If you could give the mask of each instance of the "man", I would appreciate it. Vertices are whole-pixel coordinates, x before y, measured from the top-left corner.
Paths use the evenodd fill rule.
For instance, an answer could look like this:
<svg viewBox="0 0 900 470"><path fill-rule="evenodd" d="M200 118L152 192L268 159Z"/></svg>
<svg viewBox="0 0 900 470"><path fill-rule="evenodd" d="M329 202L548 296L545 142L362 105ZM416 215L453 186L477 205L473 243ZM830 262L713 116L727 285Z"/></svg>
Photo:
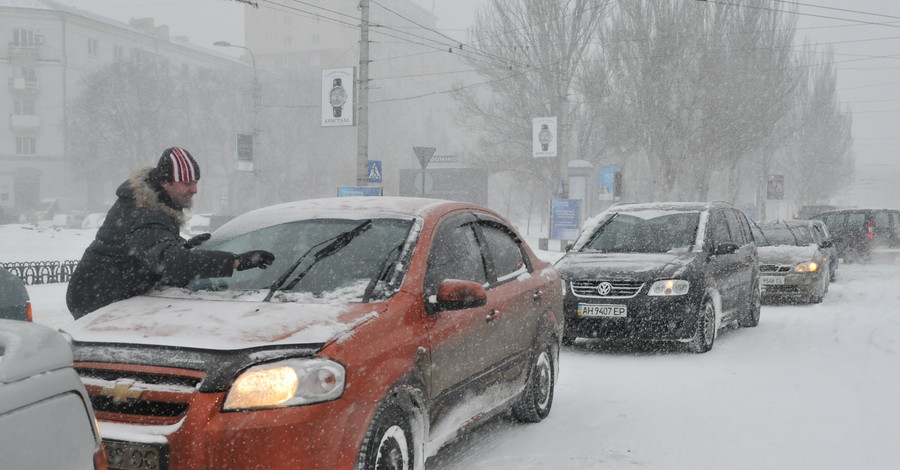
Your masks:
<svg viewBox="0 0 900 470"><path fill-rule="evenodd" d="M187 241L180 236L180 228L185 218L183 210L191 206L200 176L199 166L189 152L178 146L164 150L156 166L144 168L136 172L117 189L116 194L118 198L109 211L103 224L98 230L95 239L87 249L71 277L66 294L67 307L76 319L111 303L149 292L155 285L184 286L193 279L231 276L234 270L268 267L274 260L274 255L266 251L256 250L237 255L228 252L190 249L209 238L209 234L200 235Z"/></svg>

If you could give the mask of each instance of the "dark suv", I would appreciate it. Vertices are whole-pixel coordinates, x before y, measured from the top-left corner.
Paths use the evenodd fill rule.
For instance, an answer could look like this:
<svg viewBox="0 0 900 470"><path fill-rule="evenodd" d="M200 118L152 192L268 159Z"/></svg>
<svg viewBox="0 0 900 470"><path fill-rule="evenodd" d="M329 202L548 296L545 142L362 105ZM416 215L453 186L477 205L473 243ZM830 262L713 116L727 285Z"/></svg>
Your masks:
<svg viewBox="0 0 900 470"><path fill-rule="evenodd" d="M855 208L829 211L818 214L813 218L824 221L830 231L840 258L847 262L864 262L870 259L874 251L882 249L893 249L900 248L900 210L892 209L872 209Z"/></svg>
<svg viewBox="0 0 900 470"><path fill-rule="evenodd" d="M759 274L757 249L748 220L743 213L729 203L671 203L619 204L589 220L573 247L555 265L566 282L564 343L572 344L577 337L684 342L692 352L702 353L711 349L718 329L727 326L755 326L759 323L760 305Z"/></svg>

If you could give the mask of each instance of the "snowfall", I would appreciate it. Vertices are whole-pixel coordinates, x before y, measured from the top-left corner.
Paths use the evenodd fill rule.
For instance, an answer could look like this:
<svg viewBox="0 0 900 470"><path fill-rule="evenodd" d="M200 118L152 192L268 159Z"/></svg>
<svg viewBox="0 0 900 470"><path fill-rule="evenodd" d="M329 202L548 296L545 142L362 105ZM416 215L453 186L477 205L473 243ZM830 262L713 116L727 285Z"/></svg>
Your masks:
<svg viewBox="0 0 900 470"><path fill-rule="evenodd" d="M841 469L892 470L900 468L900 260L880 259L868 264L842 264L823 303L815 305L763 305L759 327L720 332L712 352L698 355L671 348L643 348L611 346L584 339L562 352L552 412L542 423L523 425L502 417L489 422L449 446L428 461L427 470L474 469L644 469L815 470ZM12 224L0 226L0 262L77 260L94 235L94 229L61 229ZM28 285L36 322L58 328L72 322L64 301L66 284ZM562 255L557 251L536 251L543 258L553 262Z"/></svg>

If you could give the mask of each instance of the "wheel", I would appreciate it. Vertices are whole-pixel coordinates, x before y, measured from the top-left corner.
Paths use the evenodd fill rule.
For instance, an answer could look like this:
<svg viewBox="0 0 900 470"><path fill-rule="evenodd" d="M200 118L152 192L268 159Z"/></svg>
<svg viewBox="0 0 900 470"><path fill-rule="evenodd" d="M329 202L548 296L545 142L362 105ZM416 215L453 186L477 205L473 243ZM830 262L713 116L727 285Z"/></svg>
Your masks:
<svg viewBox="0 0 900 470"><path fill-rule="evenodd" d="M759 325L761 306L761 292L758 284L758 280L755 280L751 290L751 294L746 311L739 321L740 327L755 327Z"/></svg>
<svg viewBox="0 0 900 470"><path fill-rule="evenodd" d="M535 359L528 377L524 390L512 409L514 418L522 422L539 422L549 415L553 399L555 384L555 374L553 358L549 347L544 346Z"/></svg>
<svg viewBox="0 0 900 470"><path fill-rule="evenodd" d="M704 353L710 351L715 340L716 333L715 316L715 308L711 300L707 299L703 303L695 328L694 336L687 344L689 350L694 353Z"/></svg>
<svg viewBox="0 0 900 470"><path fill-rule="evenodd" d="M409 416L401 407L394 405L386 405L379 409L366 432L356 465L356 470L412 470L416 468L415 461L418 457L415 451L414 435L411 429Z"/></svg>
<svg viewBox="0 0 900 470"><path fill-rule="evenodd" d="M810 295L809 302L811 304L817 304L822 302L825 295L828 289L828 277L823 275L821 284L819 287L819 291Z"/></svg>

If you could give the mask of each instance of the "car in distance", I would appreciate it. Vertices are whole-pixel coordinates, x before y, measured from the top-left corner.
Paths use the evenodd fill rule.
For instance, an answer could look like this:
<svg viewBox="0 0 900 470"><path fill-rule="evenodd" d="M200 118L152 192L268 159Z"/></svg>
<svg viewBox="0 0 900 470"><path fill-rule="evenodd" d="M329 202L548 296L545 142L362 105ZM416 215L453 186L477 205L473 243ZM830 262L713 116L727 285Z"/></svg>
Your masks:
<svg viewBox="0 0 900 470"><path fill-rule="evenodd" d="M886 249L900 249L900 210L894 209L875 209L853 208L828 211L817 214L814 219L822 220L827 226L832 236L840 258L847 262L865 262L871 260L873 253Z"/></svg>
<svg viewBox="0 0 900 470"><path fill-rule="evenodd" d="M65 338L58 332L46 326L22 321L0 319L0 467L12 469L42 469L107 470L107 462L88 395L72 365L72 352Z"/></svg>
<svg viewBox="0 0 900 470"><path fill-rule="evenodd" d="M0 265L0 319L7 319L27 321L33 321L30 299L26 288L22 280Z"/></svg>
<svg viewBox="0 0 900 470"><path fill-rule="evenodd" d="M795 220L791 221L772 221L758 224L759 233L755 234L758 246L760 269L760 280L761 292L764 300L785 300L820 303L828 291L830 279L830 259L827 250L834 245L828 241L818 242L811 221Z"/></svg>
<svg viewBox="0 0 900 470"><path fill-rule="evenodd" d="M639 204L617 204L588 221L572 248L555 265L566 282L564 343L570 344L578 338L622 339L648 341L674 341L686 343L691 352L702 353L711 349L719 329L728 326L757 326L760 313L757 249L747 217L732 205L724 202L703 203L660 202Z"/></svg>
<svg viewBox="0 0 900 470"><path fill-rule="evenodd" d="M426 458L468 428L509 410L519 421L538 422L548 415L552 404L562 329L562 283L552 264L539 260L505 219L490 210L470 204L419 198L345 197L287 203L246 213L220 227L202 247L237 252L264 248L277 256L269 268L237 272L231 278L196 280L184 288L169 288L109 305L64 328L73 338L76 366L92 398L110 454L139 456L168 470L244 468L293 469L421 468ZM132 469L125 463L114 463L110 469Z"/></svg>

